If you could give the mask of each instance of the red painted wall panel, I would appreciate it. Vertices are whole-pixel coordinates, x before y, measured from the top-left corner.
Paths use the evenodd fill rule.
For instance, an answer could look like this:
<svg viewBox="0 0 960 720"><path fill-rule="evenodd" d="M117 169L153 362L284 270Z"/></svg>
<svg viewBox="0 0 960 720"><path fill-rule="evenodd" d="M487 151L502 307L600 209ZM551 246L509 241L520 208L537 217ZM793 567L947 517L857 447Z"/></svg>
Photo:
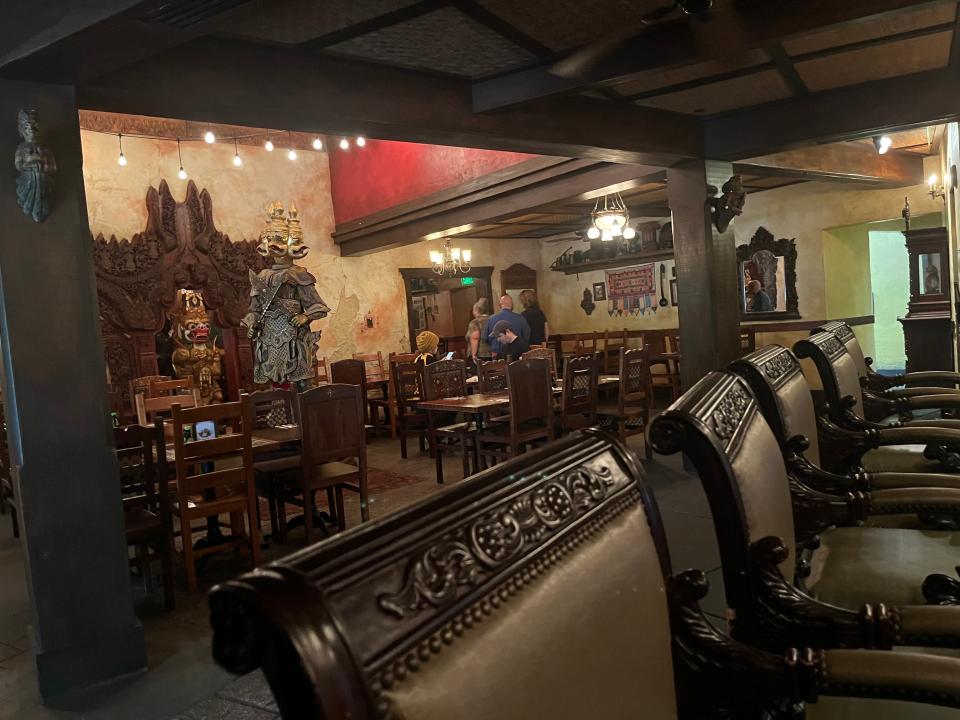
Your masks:
<svg viewBox="0 0 960 720"><path fill-rule="evenodd" d="M391 141L368 140L364 148L351 147L350 151L341 151L334 142L330 144L329 157L331 177L331 191L336 223L343 223L479 177L538 156L529 154Z"/></svg>

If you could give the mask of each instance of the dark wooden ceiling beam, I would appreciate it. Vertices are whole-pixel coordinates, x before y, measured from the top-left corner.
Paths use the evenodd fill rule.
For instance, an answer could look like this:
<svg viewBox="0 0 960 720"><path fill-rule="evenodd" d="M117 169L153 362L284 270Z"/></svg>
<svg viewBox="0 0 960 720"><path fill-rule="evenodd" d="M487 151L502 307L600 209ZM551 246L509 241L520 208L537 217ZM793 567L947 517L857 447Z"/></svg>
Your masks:
<svg viewBox="0 0 960 720"><path fill-rule="evenodd" d="M702 58L699 53L697 39L686 21L671 21L658 24L639 34L591 70L576 78L561 77L551 73L552 63L476 83L474 87L474 109L478 112L487 112L551 95L569 93L586 88L612 84L649 69L690 63ZM859 21L867 17L890 17L927 5L941 4L951 0L808 0L803 3L787 3L771 2L750 4L749 9L739 11L736 22L744 31L728 41L741 43L738 47L728 48L729 55L734 56L790 36L829 26L836 26ZM724 5L724 11L733 11L734 4Z"/></svg>
<svg viewBox="0 0 960 720"><path fill-rule="evenodd" d="M420 0L393 11L388 12L301 43L296 46L298 51L308 53L316 53L326 48L421 16L450 5L449 0Z"/></svg>
<svg viewBox="0 0 960 720"><path fill-rule="evenodd" d="M811 144L868 137L893 130L927 125L960 119L960 95L956 91L960 77L960 70L947 68L839 88L702 120L705 157L738 160L793 149Z"/></svg>
<svg viewBox="0 0 960 720"><path fill-rule="evenodd" d="M665 167L681 157L695 157L701 152L697 120L677 113L637 107L623 108L611 114L607 102L585 98L548 99L497 114L483 115L472 112L469 83L335 57L308 57L271 47L210 38L204 38L78 87L78 101L86 109L345 135L364 134L368 137L524 152Z"/></svg>
<svg viewBox="0 0 960 720"><path fill-rule="evenodd" d="M459 10L504 38L526 50L541 60L553 57L557 54L549 48L473 0L452 0L452 5Z"/></svg>
<svg viewBox="0 0 960 720"><path fill-rule="evenodd" d="M736 171L747 175L789 177L807 180L819 180L865 184L884 187L901 187L922 184L924 180L923 157L893 150L883 155L878 154L872 144L843 142L808 147L749 159L735 165Z"/></svg>

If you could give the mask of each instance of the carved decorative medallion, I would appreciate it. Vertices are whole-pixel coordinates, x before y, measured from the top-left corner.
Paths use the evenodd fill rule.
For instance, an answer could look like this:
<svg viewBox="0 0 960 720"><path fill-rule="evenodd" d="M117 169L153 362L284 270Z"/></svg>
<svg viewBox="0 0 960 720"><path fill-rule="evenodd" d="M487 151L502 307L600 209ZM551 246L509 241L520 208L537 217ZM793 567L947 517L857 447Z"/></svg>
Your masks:
<svg viewBox="0 0 960 720"><path fill-rule="evenodd" d="M399 618L432 607L440 607L454 600L460 587L479 585L501 566L525 554L552 536L558 534L607 498L614 481L609 469L603 467L597 470L581 467L537 486L517 498L502 504L423 551L409 563L403 586L395 593L381 594L378 599L379 608Z"/></svg>
<svg viewBox="0 0 960 720"><path fill-rule="evenodd" d="M843 342L845 343L852 338L854 334L850 326L845 323L839 323L834 330L834 335Z"/></svg>
<svg viewBox="0 0 960 720"><path fill-rule="evenodd" d="M777 380L798 366L797 361L789 351L784 351L774 357L770 360L763 364L762 368L765 375L772 381Z"/></svg>
<svg viewBox="0 0 960 720"><path fill-rule="evenodd" d="M818 338L814 340L815 344L827 355L831 358L840 353L844 350L844 347L840 340L834 335L828 335L822 338Z"/></svg>
<svg viewBox="0 0 960 720"><path fill-rule="evenodd" d="M712 428L718 437L725 441L731 439L741 423L750 404L751 398L745 387L738 383L731 386L711 413L710 420Z"/></svg>

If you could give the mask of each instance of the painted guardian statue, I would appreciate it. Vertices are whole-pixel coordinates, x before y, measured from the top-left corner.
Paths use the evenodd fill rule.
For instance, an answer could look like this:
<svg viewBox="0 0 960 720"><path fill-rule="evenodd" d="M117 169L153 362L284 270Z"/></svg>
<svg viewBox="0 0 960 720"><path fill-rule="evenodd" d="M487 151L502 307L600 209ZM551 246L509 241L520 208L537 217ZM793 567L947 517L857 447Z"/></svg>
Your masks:
<svg viewBox="0 0 960 720"><path fill-rule="evenodd" d="M296 384L302 389L315 374L314 365L320 333L311 330L310 323L327 315L331 311L317 293L315 277L304 268L293 263L307 254L297 209L292 204L287 216L281 203L269 205L266 226L260 237L259 253L271 260L273 265L257 274L250 270L251 292L251 307L242 323L254 345L254 381L259 384L287 385Z"/></svg>
<svg viewBox="0 0 960 720"><path fill-rule="evenodd" d="M181 307L175 318L174 328L171 333L174 340L175 348L171 358L177 377L181 379L190 378L199 390L201 405L223 402L223 395L220 383L224 350L218 347L211 331L211 323L200 293L188 290L181 291Z"/></svg>

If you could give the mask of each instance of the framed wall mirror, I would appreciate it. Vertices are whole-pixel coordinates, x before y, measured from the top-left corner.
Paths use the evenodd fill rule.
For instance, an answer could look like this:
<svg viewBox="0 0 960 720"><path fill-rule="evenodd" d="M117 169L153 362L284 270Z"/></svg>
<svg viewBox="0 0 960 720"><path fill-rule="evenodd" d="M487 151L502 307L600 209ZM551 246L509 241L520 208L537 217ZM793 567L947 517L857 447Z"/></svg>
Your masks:
<svg viewBox="0 0 960 720"><path fill-rule="evenodd" d="M470 272L439 276L430 268L399 268L403 279L407 308L410 351L416 350L416 336L425 329L434 332L442 339L449 339L448 349L456 349L457 342L464 341L467 326L472 318L472 306L478 299L486 297L489 301L489 307L494 307L494 299L491 294L493 266L472 267Z"/></svg>
<svg viewBox="0 0 960 720"><path fill-rule="evenodd" d="M777 239L765 228L759 227L749 244L737 246L737 254L741 315L744 320L783 320L800 318L796 285L796 265L797 255L795 239Z"/></svg>

